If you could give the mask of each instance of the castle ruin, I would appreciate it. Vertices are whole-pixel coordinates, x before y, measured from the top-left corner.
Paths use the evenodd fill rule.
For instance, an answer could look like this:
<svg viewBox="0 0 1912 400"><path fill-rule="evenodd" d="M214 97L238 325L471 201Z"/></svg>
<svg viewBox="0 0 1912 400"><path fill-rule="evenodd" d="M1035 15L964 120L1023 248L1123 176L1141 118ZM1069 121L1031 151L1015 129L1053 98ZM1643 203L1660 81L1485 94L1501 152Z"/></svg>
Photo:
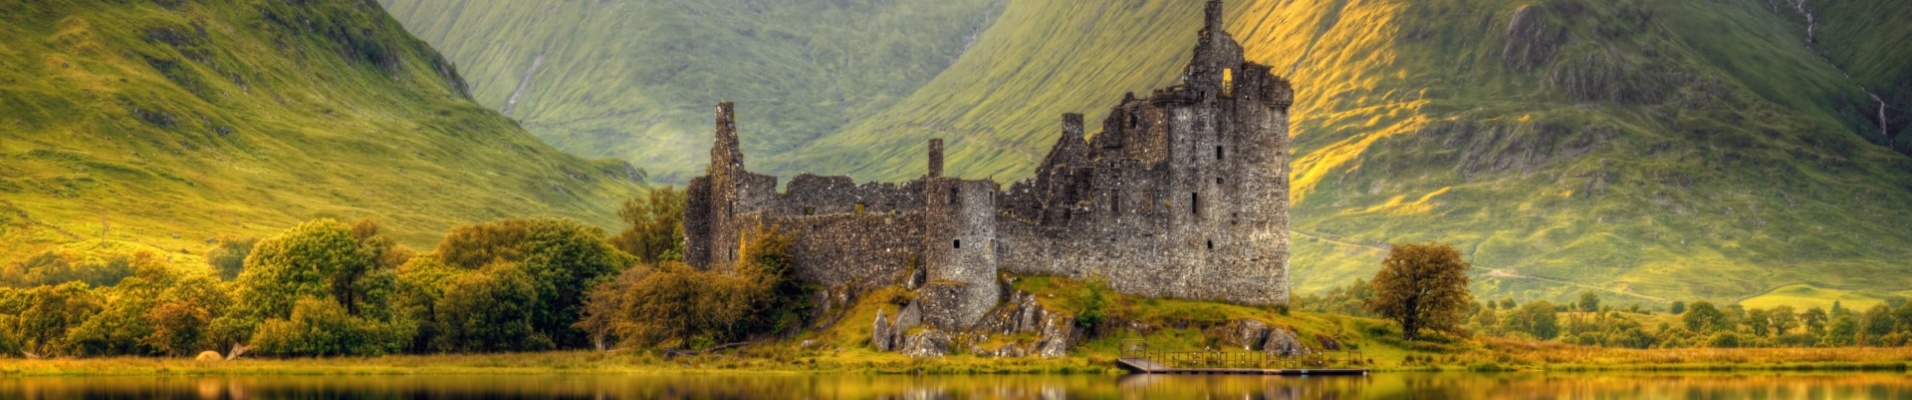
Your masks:
<svg viewBox="0 0 1912 400"><path fill-rule="evenodd" d="M706 175L692 179L684 221L686 262L701 268L734 264L743 233L767 223L793 235L792 253L802 278L831 287L866 288L907 282L918 290L923 323L943 329L964 329L983 317L1004 295L997 271L1081 278L1096 274L1107 278L1114 290L1135 295L1223 301L1254 305L1285 305L1288 297L1288 111L1293 99L1293 87L1265 66L1245 61L1241 45L1223 30L1221 2L1213 0L1206 5L1205 24L1180 84L1138 99L1131 93L1109 112L1098 135L1085 137L1082 114L1063 115L1062 134L1033 176L1003 188L993 181L944 177L942 141L930 140L925 176L904 183L856 183L844 176L797 175L780 194L775 177L747 172L734 123L733 104L717 105L716 138Z"/></svg>

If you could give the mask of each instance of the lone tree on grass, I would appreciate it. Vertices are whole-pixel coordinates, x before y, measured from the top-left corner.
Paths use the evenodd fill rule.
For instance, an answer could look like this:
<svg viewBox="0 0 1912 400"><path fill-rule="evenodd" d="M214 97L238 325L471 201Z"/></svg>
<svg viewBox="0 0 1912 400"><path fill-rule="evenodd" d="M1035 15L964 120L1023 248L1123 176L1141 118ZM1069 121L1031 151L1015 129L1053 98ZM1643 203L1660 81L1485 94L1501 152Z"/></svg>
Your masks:
<svg viewBox="0 0 1912 400"><path fill-rule="evenodd" d="M1375 295L1364 305L1371 312L1402 324L1404 339L1414 340L1423 328L1451 332L1458 330L1464 312L1473 300L1466 287L1469 279L1464 272L1471 266L1462 260L1459 252L1447 244L1395 244L1383 263L1384 267L1371 282Z"/></svg>

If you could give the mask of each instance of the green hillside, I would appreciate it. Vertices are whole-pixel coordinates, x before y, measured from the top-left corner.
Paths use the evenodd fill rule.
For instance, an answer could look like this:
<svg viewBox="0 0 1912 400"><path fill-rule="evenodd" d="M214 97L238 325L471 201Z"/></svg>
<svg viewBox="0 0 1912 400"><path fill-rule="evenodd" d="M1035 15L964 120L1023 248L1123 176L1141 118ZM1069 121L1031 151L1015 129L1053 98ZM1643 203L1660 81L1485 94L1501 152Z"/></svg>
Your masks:
<svg viewBox="0 0 1912 400"><path fill-rule="evenodd" d="M737 102L746 112L739 120L740 128L755 135L745 146L751 156L780 155L899 101L952 63L1001 10L1006 0L828 0L769 2L749 0L657 1L480 1L380 0L408 29L456 61L471 81L475 98L524 123L526 128L559 148L575 154L621 158L642 165L660 181L682 183L703 172L710 144L711 107L722 98Z"/></svg>
<svg viewBox="0 0 1912 400"><path fill-rule="evenodd" d="M1912 159L1887 149L1872 91L1889 103L1908 86L1906 6L1886 0L1792 3L1757 0L1678 1L1504 0L1241 0L1228 3L1230 29L1256 62L1277 66L1301 91L1294 112L1294 281L1307 293L1373 275L1385 243L1439 241L1455 243L1478 265L1476 287L1486 297L1561 298L1585 290L1603 291L1622 303L1692 299L1772 301L1815 293L1862 301L1912 293L1912 209ZM956 62L903 98L866 105L834 131L790 139L782 104L739 103L745 135L753 169L786 176L805 171L896 181L920 174L925 139L947 138L949 173L1006 182L1026 177L1060 133L1059 114L1084 111L1093 122L1124 94L1171 85L1187 59L1200 18L1199 1L1094 2L1010 0ZM493 46L491 40L462 40L490 29L490 18L453 17L470 22L434 42L449 48ZM703 138L707 100L668 105L693 112L692 137ZM750 76L755 60L714 66L713 76ZM656 86L641 85L593 99L628 97L650 102ZM651 41L650 31L623 29L622 40ZM667 58L703 59L703 47ZM702 20L735 31L753 25ZM1888 106L1887 126L1905 115ZM483 62L451 51L459 62Z"/></svg>
<svg viewBox="0 0 1912 400"><path fill-rule="evenodd" d="M353 0L301 1L250 0L219 2L158 1L0 0L0 163L0 263L55 249L81 253L157 250L176 258L198 258L220 237L257 237L314 217L373 218L408 246L427 247L452 225L512 216L566 215L609 227L615 222L615 202L639 192L643 173L622 162L580 160L543 144L509 120L469 99L461 79L447 62L372 3Z"/></svg>

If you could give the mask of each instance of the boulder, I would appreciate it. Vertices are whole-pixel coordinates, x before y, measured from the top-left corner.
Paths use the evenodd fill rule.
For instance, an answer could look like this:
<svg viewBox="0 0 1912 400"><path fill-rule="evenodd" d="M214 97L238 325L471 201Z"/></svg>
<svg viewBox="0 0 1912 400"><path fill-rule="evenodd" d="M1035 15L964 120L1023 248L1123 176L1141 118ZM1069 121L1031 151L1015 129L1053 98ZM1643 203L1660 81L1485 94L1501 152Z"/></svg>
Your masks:
<svg viewBox="0 0 1912 400"><path fill-rule="evenodd" d="M899 351L905 355L914 358L939 358L949 354L952 341L950 335L940 330L934 329L926 329L919 333L906 336Z"/></svg>
<svg viewBox="0 0 1912 400"><path fill-rule="evenodd" d="M871 343L872 348L878 351L889 351L894 350L894 345L896 342L896 333L893 323L888 319L883 311L879 310L873 325Z"/></svg>
<svg viewBox="0 0 1912 400"><path fill-rule="evenodd" d="M1311 353L1307 347L1301 343L1297 335L1293 332L1284 328L1276 328L1269 331L1262 345L1262 350L1267 353L1286 357L1303 356Z"/></svg>
<svg viewBox="0 0 1912 400"><path fill-rule="evenodd" d="M1238 347L1244 350L1253 350L1258 346L1262 345L1269 333L1270 328L1267 324L1256 320L1241 319L1231 321L1223 325L1209 329L1208 335L1217 338L1221 345L1229 347Z"/></svg>

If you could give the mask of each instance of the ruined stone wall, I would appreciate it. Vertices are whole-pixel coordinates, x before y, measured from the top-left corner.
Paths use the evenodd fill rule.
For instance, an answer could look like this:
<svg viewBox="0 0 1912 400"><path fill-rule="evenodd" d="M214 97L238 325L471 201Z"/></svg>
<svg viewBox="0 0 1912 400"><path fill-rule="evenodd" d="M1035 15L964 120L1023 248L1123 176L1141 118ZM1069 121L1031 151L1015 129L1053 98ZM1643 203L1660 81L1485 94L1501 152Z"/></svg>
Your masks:
<svg viewBox="0 0 1912 400"><path fill-rule="evenodd" d="M906 212L871 212L767 218L768 222L793 238L791 251L799 276L807 281L831 287L848 287L859 289L891 284L900 281L912 260L920 261L925 231L922 211Z"/></svg>
<svg viewBox="0 0 1912 400"><path fill-rule="evenodd" d="M925 307L925 323L944 328L964 328L980 319L999 302L1000 287L997 283L999 236L996 229L997 201L1000 191L995 182L984 180L964 180L949 178L933 178L928 180L926 219L928 234L923 246L929 287L924 299L935 307Z"/></svg>

